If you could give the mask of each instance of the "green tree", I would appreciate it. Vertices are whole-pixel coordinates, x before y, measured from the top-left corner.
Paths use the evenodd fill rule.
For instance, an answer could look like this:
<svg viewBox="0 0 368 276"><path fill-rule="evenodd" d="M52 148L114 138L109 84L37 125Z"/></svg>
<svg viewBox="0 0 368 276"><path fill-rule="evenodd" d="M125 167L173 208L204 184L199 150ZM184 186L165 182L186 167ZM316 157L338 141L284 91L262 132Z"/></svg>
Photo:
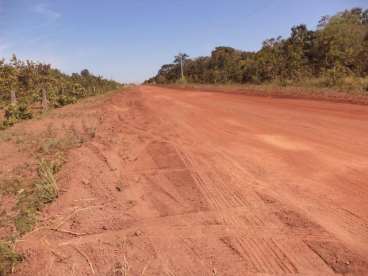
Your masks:
<svg viewBox="0 0 368 276"><path fill-rule="evenodd" d="M27 119L33 117L29 111L31 107L39 105L44 95L46 95L49 103L49 107L59 107L74 102L80 98L101 93L110 90L118 88L120 84L114 81L105 79L100 76L96 76L90 73L87 69L82 71L80 75L78 74L67 75L54 68L47 64L19 60L14 54L8 63L4 59L0 60L0 109L4 109L5 117L5 121L1 123L3 127L12 125L19 120ZM17 100L17 104L10 105L11 94L16 94Z"/></svg>
<svg viewBox="0 0 368 276"><path fill-rule="evenodd" d="M317 80L323 85L331 86L340 85L347 77L360 78L365 78L368 74L368 11L360 8L353 8L336 14L332 16L323 16L319 22L316 30L310 30L303 24L292 27L290 36L286 38L277 37L265 40L260 50L253 52L240 51L230 47L216 47L208 57L201 57L189 60L183 53L178 55L173 63L162 66L157 75L148 81L160 83L172 83L177 81L180 77L184 77L183 60L185 60L185 76L188 81L196 83L253 83L278 82L282 84L307 82L313 80Z"/></svg>

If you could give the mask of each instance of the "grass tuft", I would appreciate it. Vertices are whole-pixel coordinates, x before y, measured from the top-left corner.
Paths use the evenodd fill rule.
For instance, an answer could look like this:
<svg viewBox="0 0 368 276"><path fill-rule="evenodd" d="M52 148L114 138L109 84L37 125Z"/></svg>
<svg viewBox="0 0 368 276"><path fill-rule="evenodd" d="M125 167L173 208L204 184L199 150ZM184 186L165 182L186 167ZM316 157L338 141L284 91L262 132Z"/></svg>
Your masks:
<svg viewBox="0 0 368 276"><path fill-rule="evenodd" d="M58 189L56 181L54 174L55 173L57 169L55 165L51 162L46 160L41 160L39 164L38 174L39 174L40 179L36 184L37 191L38 197L42 203L49 203L53 201L58 195Z"/></svg>
<svg viewBox="0 0 368 276"><path fill-rule="evenodd" d="M58 169L58 166L51 162L43 159L39 162L38 174L39 178L33 182L32 186L18 195L17 206L19 210L17 215L15 219L15 226L17 231L19 235L23 235L28 232L32 230L37 221L37 213L42 209L43 205L52 202L58 195L58 190L56 180L54 175Z"/></svg>
<svg viewBox="0 0 368 276"><path fill-rule="evenodd" d="M15 224L17 232L21 235L23 235L28 232L32 230L36 222L36 220L37 210L31 207L27 208L21 209L15 219Z"/></svg>
<svg viewBox="0 0 368 276"><path fill-rule="evenodd" d="M7 243L3 242L0 241L0 276L4 276L7 275L12 272L13 268L15 265L23 260L23 257L15 252L13 248L9 245Z"/></svg>

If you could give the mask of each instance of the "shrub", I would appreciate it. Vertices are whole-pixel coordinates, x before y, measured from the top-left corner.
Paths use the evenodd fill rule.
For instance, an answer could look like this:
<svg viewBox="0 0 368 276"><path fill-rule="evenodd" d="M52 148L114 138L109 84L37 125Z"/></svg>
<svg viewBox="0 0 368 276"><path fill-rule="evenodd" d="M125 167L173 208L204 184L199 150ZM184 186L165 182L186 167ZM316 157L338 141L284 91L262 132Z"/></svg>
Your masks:
<svg viewBox="0 0 368 276"><path fill-rule="evenodd" d="M3 123L3 127L9 127L15 124L17 121L22 120L30 119L32 118L32 114L29 110L26 104L22 103L23 104L15 105L8 105L5 109L5 119Z"/></svg>
<svg viewBox="0 0 368 276"><path fill-rule="evenodd" d="M70 104L75 103L77 100L78 99L74 96L70 96L62 95L58 97L57 97L55 102L54 105L56 108L64 106Z"/></svg>
<svg viewBox="0 0 368 276"><path fill-rule="evenodd" d="M337 65L330 69L328 69L326 70L324 75L325 79L325 84L327 87L331 87L342 86L344 78L348 76L348 74L346 70L341 66L340 66Z"/></svg>
<svg viewBox="0 0 368 276"><path fill-rule="evenodd" d="M188 84L188 82L186 78L181 78L177 80L176 83L182 85Z"/></svg>

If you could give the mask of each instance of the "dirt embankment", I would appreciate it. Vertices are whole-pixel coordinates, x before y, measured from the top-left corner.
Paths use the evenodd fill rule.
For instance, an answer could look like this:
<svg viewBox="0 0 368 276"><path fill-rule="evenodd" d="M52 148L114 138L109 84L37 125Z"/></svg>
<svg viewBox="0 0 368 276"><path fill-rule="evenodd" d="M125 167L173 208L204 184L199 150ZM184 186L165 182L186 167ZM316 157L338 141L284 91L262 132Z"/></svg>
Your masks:
<svg viewBox="0 0 368 276"><path fill-rule="evenodd" d="M158 87L182 90L205 91L210 92L239 94L251 96L269 97L278 98L300 99L324 101L339 103L347 103L364 105L368 105L368 91L363 92L355 91L339 91L329 88L315 88L286 86L284 87L272 85L213 85L191 84L173 84L171 85L158 85Z"/></svg>
<svg viewBox="0 0 368 276"><path fill-rule="evenodd" d="M247 97L241 95L169 89L143 86L126 93L118 93L85 109L97 121L94 137L70 151L65 164L57 176L61 193L58 199L46 208L36 229L17 243L17 248L27 258L16 270L16 275L282 275L364 275L368 273L368 190L365 184L368 179L368 124L368 109L364 106L300 100ZM67 110L72 112L76 105Z"/></svg>

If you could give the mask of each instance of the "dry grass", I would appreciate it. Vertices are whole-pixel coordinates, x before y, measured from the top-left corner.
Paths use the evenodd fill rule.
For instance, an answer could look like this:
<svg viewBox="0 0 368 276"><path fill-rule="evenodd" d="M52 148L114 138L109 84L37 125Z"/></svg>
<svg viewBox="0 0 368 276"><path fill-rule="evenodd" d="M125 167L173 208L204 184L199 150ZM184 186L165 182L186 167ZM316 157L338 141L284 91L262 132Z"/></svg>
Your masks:
<svg viewBox="0 0 368 276"><path fill-rule="evenodd" d="M13 269L16 264L22 261L23 257L15 252L13 247L9 244L4 242L0 242L0 276L4 276L12 272Z"/></svg>
<svg viewBox="0 0 368 276"><path fill-rule="evenodd" d="M36 189L38 199L43 203L49 203L53 201L58 195L58 189L56 181L54 174L56 173L58 169L56 165L55 166L52 162L45 160L41 160L39 164L39 168L38 171L40 179L37 181L36 186L37 191Z"/></svg>

